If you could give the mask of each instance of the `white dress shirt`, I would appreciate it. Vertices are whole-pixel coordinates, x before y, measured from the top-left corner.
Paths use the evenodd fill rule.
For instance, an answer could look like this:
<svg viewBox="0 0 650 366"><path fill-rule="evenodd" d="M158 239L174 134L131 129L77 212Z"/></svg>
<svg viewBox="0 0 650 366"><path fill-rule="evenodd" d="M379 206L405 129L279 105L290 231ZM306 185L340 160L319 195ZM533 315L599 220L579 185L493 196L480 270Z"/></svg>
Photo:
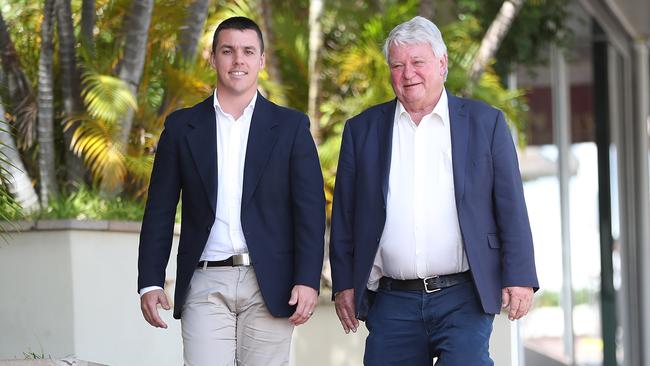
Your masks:
<svg viewBox="0 0 650 366"><path fill-rule="evenodd" d="M253 111L257 98L257 92L253 97L241 116L237 119L225 112L219 103L215 89L213 101L216 119L217 162L218 186L216 209L216 217L200 259L211 261L223 260L235 254L247 252L247 248L241 225L241 200L243 185L243 176L246 150ZM140 290L141 296L147 292L162 288L158 286L150 286Z"/></svg>
<svg viewBox="0 0 650 366"><path fill-rule="evenodd" d="M383 276L399 279L413 279L462 272L469 269L467 260L463 247L455 201L453 175L450 124L447 94L445 90L431 113L423 117L419 125L415 124L402 104L398 101L394 118L390 169L385 224L368 283L368 289L377 290L378 280Z"/></svg>
<svg viewBox="0 0 650 366"><path fill-rule="evenodd" d="M213 98L216 117L217 143L218 187L216 209L216 217L200 260L214 261L226 259L232 255L247 252L247 248L241 224L241 203L245 157L252 116L257 97L256 93L241 115L236 121L230 114L223 111L216 96L216 90Z"/></svg>

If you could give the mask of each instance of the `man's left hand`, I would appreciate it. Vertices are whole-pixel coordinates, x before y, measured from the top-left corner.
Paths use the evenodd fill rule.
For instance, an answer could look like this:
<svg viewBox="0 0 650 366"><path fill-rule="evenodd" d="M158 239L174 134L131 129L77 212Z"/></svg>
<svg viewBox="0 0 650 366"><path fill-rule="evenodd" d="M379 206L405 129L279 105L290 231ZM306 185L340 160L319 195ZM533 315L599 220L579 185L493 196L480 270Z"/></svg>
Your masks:
<svg viewBox="0 0 650 366"><path fill-rule="evenodd" d="M288 320L296 326L306 323L312 315L317 304L318 299L318 295L316 290L308 286L302 285L295 285L291 292L291 297L289 301L289 305L296 305L296 311Z"/></svg>
<svg viewBox="0 0 650 366"><path fill-rule="evenodd" d="M519 319L526 315L532 306L533 295L534 291L531 287L523 287L514 286L510 287L506 287L502 289L502 308L509 308L508 317L510 321Z"/></svg>

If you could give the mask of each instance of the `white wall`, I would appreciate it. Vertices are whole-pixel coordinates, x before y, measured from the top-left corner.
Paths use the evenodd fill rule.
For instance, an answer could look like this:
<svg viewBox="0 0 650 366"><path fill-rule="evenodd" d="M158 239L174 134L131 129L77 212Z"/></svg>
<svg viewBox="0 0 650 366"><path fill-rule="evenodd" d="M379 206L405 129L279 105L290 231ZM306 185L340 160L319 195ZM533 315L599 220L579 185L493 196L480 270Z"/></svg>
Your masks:
<svg viewBox="0 0 650 366"><path fill-rule="evenodd" d="M147 324L141 316L137 291L137 261L138 233L77 230L55 230L11 233L7 243L0 243L0 359L24 358L23 352L32 351L56 358L71 356L108 365L182 365L182 350L180 338L180 323L172 318L171 311L162 311L163 318L169 326L167 330L153 328ZM167 269L168 278L174 278L176 264L173 259ZM171 258L175 258L175 248Z"/></svg>

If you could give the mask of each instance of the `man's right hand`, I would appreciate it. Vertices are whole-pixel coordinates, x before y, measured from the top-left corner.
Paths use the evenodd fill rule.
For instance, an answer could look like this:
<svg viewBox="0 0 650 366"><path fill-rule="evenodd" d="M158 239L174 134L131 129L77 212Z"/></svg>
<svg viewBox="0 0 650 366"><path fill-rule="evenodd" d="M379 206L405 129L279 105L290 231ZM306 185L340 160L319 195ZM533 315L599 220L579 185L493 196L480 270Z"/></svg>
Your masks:
<svg viewBox="0 0 650 366"><path fill-rule="evenodd" d="M354 293L354 289L346 289L335 294L335 304L336 312L342 325L345 332L347 335L351 329L354 333L358 329L359 323L355 315Z"/></svg>
<svg viewBox="0 0 650 366"><path fill-rule="evenodd" d="M167 324L160 318L158 311L158 305L159 303L164 310L169 310L170 306L166 296L162 289L156 289L146 293L141 296L141 310L146 321L154 327L167 328Z"/></svg>

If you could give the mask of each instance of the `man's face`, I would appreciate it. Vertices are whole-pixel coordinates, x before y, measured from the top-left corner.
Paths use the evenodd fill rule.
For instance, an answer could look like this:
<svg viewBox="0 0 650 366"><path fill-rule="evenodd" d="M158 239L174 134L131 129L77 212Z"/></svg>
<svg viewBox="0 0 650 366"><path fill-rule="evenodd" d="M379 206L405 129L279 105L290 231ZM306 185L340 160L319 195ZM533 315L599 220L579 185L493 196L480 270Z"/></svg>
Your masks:
<svg viewBox="0 0 650 366"><path fill-rule="evenodd" d="M404 105L407 110L416 110L435 106L442 92L447 61L447 56L436 57L430 45L424 44L410 44L400 45L392 44L389 48L389 65L391 76L391 83L398 100Z"/></svg>
<svg viewBox="0 0 650 366"><path fill-rule="evenodd" d="M211 63L217 73L217 88L220 94L227 94L231 96L239 96L254 92L257 88L258 73L260 69L264 67L265 59L260 47L260 42L257 33L253 30L248 29L244 30L230 29L226 29L219 32L217 39L217 44L211 57Z"/></svg>

